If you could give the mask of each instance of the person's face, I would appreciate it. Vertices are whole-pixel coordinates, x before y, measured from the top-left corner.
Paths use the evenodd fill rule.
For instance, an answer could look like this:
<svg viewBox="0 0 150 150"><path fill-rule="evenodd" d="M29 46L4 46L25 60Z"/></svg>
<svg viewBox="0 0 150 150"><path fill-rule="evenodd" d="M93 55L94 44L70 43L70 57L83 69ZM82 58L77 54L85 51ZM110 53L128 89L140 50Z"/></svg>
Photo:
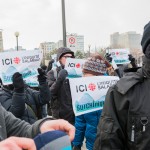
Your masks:
<svg viewBox="0 0 150 150"><path fill-rule="evenodd" d="M62 65L65 65L67 57L68 58L73 58L72 54L68 54L70 53L64 55L59 59L61 60L59 60Z"/></svg>

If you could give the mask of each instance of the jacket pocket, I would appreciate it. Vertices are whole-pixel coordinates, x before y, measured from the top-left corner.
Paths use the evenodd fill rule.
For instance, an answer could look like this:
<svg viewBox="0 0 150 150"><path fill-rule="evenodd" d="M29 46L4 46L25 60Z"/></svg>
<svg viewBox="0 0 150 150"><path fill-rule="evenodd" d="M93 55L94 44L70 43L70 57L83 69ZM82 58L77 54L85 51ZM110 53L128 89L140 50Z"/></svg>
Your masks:
<svg viewBox="0 0 150 150"><path fill-rule="evenodd" d="M145 147L147 144L146 142L150 142L150 140L148 141L145 140L150 138L149 137L148 133L150 132L150 117L146 116L136 115L137 116L132 115L130 117L129 115L127 130L128 138L128 142L131 148L132 146L132 149L139 149L145 141Z"/></svg>
<svg viewBox="0 0 150 150"><path fill-rule="evenodd" d="M101 120L100 127L101 131L105 133L112 133L114 122L114 120L112 118L104 116L101 116Z"/></svg>

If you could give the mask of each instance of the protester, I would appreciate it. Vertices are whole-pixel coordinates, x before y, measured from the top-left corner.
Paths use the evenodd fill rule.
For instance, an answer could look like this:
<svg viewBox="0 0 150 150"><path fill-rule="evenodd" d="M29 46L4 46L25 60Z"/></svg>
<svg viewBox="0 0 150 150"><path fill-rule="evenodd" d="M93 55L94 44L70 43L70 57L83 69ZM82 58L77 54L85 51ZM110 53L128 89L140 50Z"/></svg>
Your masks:
<svg viewBox="0 0 150 150"><path fill-rule="evenodd" d="M39 91L34 90L28 87L24 82L21 74L18 72L15 73L12 78L13 84L6 86L2 86L2 88L0 91L0 102L4 108L8 111L12 112L16 117L26 121L27 122L31 124L32 124L37 120L47 116L46 108L46 106L44 110L43 105L47 104L50 101L51 97L48 85L46 82L46 75L44 71L40 68L38 69L39 75L38 74L39 87Z"/></svg>
<svg viewBox="0 0 150 150"><path fill-rule="evenodd" d="M13 114L5 110L0 103L0 142L0 149L2 150L5 148L7 148L9 150L17 150L18 147L18 150L23 149L21 148L28 149L30 145L31 146L31 150L35 150L35 146L32 140L21 138L15 138L10 136L22 137L33 138L40 133L44 133L48 131L59 130L66 132L69 136L71 142L72 141L74 137L75 128L70 124L66 121L62 119L54 120L51 118L47 118L36 121L33 125L31 125L28 123L15 117ZM12 138L7 138L10 137Z"/></svg>
<svg viewBox="0 0 150 150"><path fill-rule="evenodd" d="M129 53L128 58L130 62L129 64L118 64L116 69L115 70L115 76L116 74L119 78L123 77L124 74L128 72L135 72L141 67L138 67L136 63L136 59L130 54ZM111 55L112 54L106 53L105 58L111 63L112 63L112 59Z"/></svg>
<svg viewBox="0 0 150 150"><path fill-rule="evenodd" d="M150 22L144 27L144 31L141 43L144 55L145 54L142 68L138 69L137 72L128 73L122 78L120 80L116 85L110 88L106 96L105 103L99 124L98 129L96 141L94 146L94 150L103 150L105 149L110 150L114 149L123 150L148 150L150 147L150 138L149 134L150 130L150 122L149 118L150 114L150 104L149 100L150 94L149 90L150 82L150 26Z"/></svg>
<svg viewBox="0 0 150 150"><path fill-rule="evenodd" d="M89 150L93 150L93 146L95 141L97 129L98 122L100 117L101 113L102 110L98 110L93 112L88 113L75 117L75 129L76 127L75 137L72 143L73 143L73 150L81 150L82 145L84 140L84 136L86 139L86 148ZM103 58L99 55L97 54L89 58L88 59L85 63L84 63L82 72L84 77L99 76L103 76L107 74L107 68L111 67L111 65Z"/></svg>
<svg viewBox="0 0 150 150"><path fill-rule="evenodd" d="M58 67L51 70L47 73L48 83L52 95L51 104L52 113L53 117L58 118L64 119L68 121L72 124L74 124L74 114L72 106L71 92L70 91L69 80L67 79L66 78L68 74L66 70L64 68L66 61L67 58L74 58L74 52L72 52L69 48L63 47L62 47L58 49L57 56L57 65L59 64L59 66L57 66Z"/></svg>

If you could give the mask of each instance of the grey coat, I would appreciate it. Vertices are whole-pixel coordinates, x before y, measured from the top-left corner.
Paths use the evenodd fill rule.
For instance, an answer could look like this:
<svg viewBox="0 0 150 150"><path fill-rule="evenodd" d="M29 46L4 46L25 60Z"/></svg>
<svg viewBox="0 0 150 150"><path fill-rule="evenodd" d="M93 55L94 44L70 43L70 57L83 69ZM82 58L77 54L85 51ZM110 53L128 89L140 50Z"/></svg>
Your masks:
<svg viewBox="0 0 150 150"><path fill-rule="evenodd" d="M34 138L38 133L40 133L39 127L41 123L45 120L47 119L40 120L36 122L32 125L28 124L28 123L17 118L11 113L5 110L1 105L0 103L0 141L1 141L11 136L26 137L30 138Z"/></svg>

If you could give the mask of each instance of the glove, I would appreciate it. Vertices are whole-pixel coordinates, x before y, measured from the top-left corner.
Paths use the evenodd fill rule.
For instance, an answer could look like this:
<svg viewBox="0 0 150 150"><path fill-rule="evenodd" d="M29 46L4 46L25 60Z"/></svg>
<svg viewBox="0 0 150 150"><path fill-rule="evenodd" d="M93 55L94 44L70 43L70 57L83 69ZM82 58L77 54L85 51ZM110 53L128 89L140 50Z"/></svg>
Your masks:
<svg viewBox="0 0 150 150"><path fill-rule="evenodd" d="M68 72L64 69L61 69L58 74L58 80L63 81L64 81L67 76L68 76Z"/></svg>
<svg viewBox="0 0 150 150"><path fill-rule="evenodd" d="M39 84L42 84L46 82L47 76L46 78L46 73L42 68L38 68L38 74L39 72L38 78Z"/></svg>
<svg viewBox="0 0 150 150"><path fill-rule="evenodd" d="M21 74L18 72L17 72L13 74L12 79L13 84L14 88L14 91L18 93L23 93L24 91L24 83L23 79L22 74Z"/></svg>
<svg viewBox="0 0 150 150"><path fill-rule="evenodd" d="M127 55L129 56L129 60L132 62L136 61L135 60L135 59L131 54Z"/></svg>
<svg viewBox="0 0 150 150"><path fill-rule="evenodd" d="M112 62L112 58L111 55L112 54L106 53L105 57L107 60L108 61L111 63Z"/></svg>

